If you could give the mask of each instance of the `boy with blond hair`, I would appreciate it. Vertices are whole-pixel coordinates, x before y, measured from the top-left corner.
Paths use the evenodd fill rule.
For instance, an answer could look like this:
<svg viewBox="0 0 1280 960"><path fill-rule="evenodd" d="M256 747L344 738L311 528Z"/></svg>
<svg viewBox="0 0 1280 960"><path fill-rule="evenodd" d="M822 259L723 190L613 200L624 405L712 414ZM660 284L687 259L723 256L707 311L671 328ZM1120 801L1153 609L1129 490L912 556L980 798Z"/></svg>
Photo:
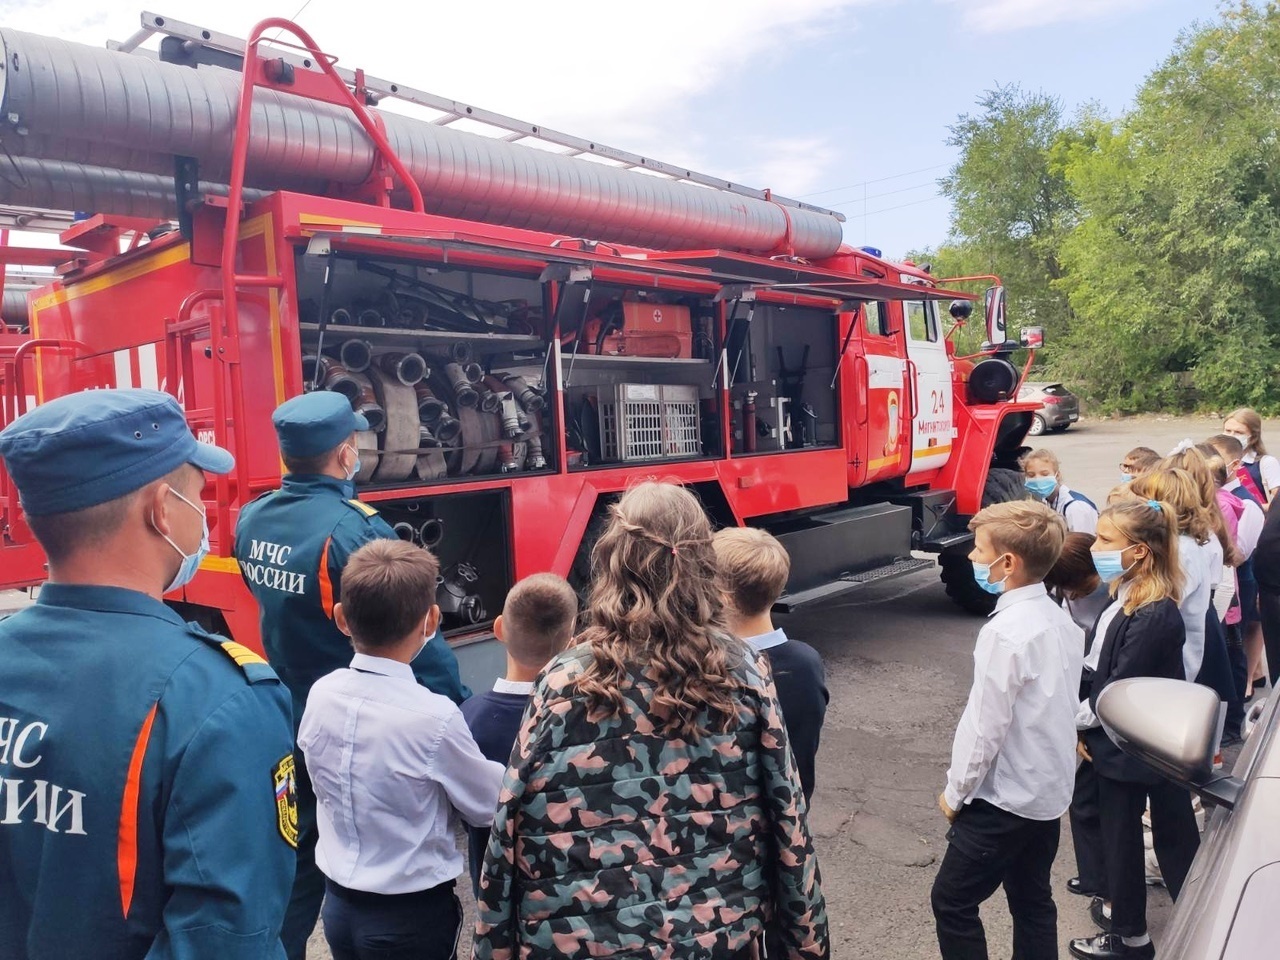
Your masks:
<svg viewBox="0 0 1280 960"><path fill-rule="evenodd" d="M988 956L979 906L1003 884L1013 920L1013 957L1057 958L1058 954L1057 917L1049 877L1059 842L1059 819L1071 804L1076 768L1076 721L1084 645L1083 632L1047 594L1043 580L1061 554L1067 533L1065 522L1047 505L1032 501L1013 501L985 508L970 521L976 539L970 558L978 584L999 597L995 612L977 636L973 687L955 734L951 765L939 805L950 824L949 846L932 888L932 903L943 960Z"/></svg>
<svg viewBox="0 0 1280 960"><path fill-rule="evenodd" d="M578 609L577 595L565 579L549 573L539 573L521 580L508 592L502 614L496 618L493 628L495 636L506 648L506 675L496 680L492 690L475 695L463 703L461 710L482 754L506 768L537 678L545 666L572 642ZM470 830L469 857L473 889L477 896L480 870L490 831L487 827Z"/></svg>
<svg viewBox="0 0 1280 960"><path fill-rule="evenodd" d="M806 804L811 801L815 783L816 754L829 697L821 657L811 646L791 639L771 621L771 609L785 588L790 573L790 558L780 541L765 531L754 528L727 528L716 533L714 541L729 627L735 634L769 659L792 753L796 761Z"/></svg>

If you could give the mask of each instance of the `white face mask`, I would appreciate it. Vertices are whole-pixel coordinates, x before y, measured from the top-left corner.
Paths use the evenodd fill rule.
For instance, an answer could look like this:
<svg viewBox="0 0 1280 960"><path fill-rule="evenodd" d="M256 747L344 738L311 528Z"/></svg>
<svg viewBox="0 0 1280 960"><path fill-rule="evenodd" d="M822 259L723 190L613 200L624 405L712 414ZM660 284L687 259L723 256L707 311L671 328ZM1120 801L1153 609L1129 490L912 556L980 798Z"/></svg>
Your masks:
<svg viewBox="0 0 1280 960"><path fill-rule="evenodd" d="M1238 439L1242 446L1247 451L1251 446L1251 439L1250 434L1238 432L1228 431L1224 430L1224 434Z"/></svg>

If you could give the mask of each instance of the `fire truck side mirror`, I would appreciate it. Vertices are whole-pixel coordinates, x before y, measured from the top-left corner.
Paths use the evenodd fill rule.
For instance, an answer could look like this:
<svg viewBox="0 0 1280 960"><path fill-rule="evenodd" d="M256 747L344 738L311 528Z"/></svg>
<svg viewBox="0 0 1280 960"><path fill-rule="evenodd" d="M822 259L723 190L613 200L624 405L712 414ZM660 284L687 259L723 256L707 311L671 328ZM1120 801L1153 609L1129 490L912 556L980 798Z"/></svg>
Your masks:
<svg viewBox="0 0 1280 960"><path fill-rule="evenodd" d="M1005 289L1001 286L993 286L986 291L985 298L985 313L987 328L987 339L990 344L997 345L1005 343L1008 339L1005 311Z"/></svg>

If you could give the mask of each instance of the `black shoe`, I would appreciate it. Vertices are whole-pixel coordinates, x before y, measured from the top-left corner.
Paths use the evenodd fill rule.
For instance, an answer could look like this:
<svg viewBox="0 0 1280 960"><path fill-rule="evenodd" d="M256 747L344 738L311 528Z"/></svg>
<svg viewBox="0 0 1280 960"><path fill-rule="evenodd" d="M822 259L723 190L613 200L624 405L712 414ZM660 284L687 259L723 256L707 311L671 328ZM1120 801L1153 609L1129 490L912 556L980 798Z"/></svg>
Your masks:
<svg viewBox="0 0 1280 960"><path fill-rule="evenodd" d="M1069 944L1069 950L1072 956L1084 960L1154 960L1155 954L1154 944L1150 941L1142 946L1133 947L1125 945L1121 937L1113 934L1103 934L1094 937L1073 939Z"/></svg>
<svg viewBox="0 0 1280 960"><path fill-rule="evenodd" d="M1098 895L1099 891L1087 885L1083 884L1079 877L1073 877L1067 881L1066 888L1069 893L1081 896L1090 897L1094 897Z"/></svg>
<svg viewBox="0 0 1280 960"><path fill-rule="evenodd" d="M1112 926L1111 918L1104 913L1105 899L1099 896L1095 896L1090 905L1089 911L1091 917L1100 930L1106 933L1110 933Z"/></svg>

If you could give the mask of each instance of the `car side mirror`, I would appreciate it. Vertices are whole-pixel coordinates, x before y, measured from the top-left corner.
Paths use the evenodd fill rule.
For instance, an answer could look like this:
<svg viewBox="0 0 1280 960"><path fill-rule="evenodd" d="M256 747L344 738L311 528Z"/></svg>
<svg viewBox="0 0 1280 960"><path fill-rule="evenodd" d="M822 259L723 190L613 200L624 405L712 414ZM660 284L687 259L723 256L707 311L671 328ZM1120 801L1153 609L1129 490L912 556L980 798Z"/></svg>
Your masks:
<svg viewBox="0 0 1280 960"><path fill-rule="evenodd" d="M1166 778L1197 793L1207 803L1233 808L1243 784L1230 776L1214 775L1213 764L1219 743L1221 727L1219 698L1213 690L1198 684L1160 678L1140 677L1117 681L1104 688L1097 700L1097 714L1107 735L1124 752L1142 761Z"/></svg>

